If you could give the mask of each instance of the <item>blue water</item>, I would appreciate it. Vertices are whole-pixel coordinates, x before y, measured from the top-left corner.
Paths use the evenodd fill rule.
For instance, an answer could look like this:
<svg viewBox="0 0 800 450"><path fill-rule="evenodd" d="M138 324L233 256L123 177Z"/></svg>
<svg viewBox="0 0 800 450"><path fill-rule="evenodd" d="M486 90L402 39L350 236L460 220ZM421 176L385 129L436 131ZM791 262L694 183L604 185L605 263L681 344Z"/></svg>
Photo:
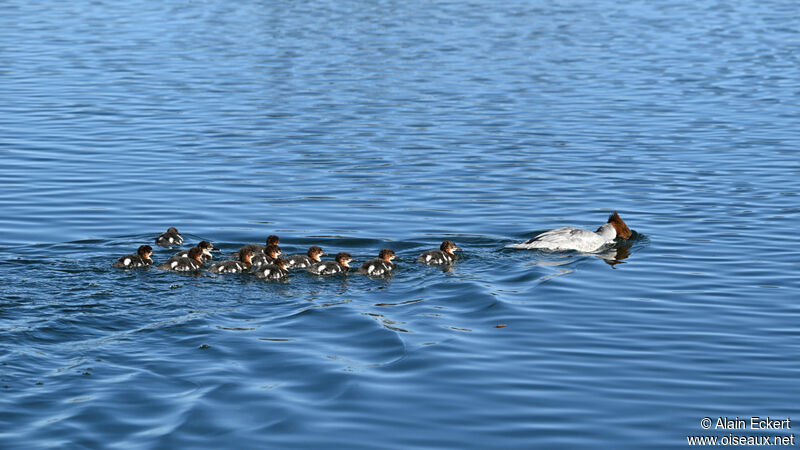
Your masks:
<svg viewBox="0 0 800 450"><path fill-rule="evenodd" d="M355 1L35 2L9 0L0 13L0 407L0 448L65 448L684 448L704 417L800 417L800 297L798 220L800 216L800 39L797 2L787 0L701 1ZM388 246L399 254L397 273L378 281L357 275L322 279L295 272L286 283L268 283L245 276L184 276L155 270L115 271L109 264L172 226L180 228L190 245L207 238L227 253L276 233L288 254L319 244L329 253L348 251L361 262ZM503 249L549 228L570 224L595 229L615 209L637 233L610 257ZM450 272L422 266L414 257L450 238L465 250ZM175 250L156 249L157 263Z"/></svg>

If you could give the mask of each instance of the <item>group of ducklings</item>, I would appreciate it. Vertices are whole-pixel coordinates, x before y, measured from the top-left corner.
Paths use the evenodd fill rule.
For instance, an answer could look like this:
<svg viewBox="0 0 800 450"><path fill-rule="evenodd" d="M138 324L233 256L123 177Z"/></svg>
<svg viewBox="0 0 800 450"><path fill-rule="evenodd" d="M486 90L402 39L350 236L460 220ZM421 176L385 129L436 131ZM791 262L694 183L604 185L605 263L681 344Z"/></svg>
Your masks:
<svg viewBox="0 0 800 450"><path fill-rule="evenodd" d="M354 260L348 252L339 252L332 261L324 261L320 258L326 254L321 247L315 245L310 247L306 254L297 254L284 257L279 245L279 238L273 234L266 238L266 245L248 244L242 247L233 254L234 259L218 262L210 265L207 270L212 273L219 274L251 272L259 279L277 280L285 278L290 270L303 269L314 275L331 275L349 272L352 267L348 264ZM196 247L178 252L157 267L163 270L179 272L197 272L212 260L212 251L216 249L209 241L201 241ZM392 261L396 256L393 250L385 248L379 252L378 257L364 262L357 271L361 274L378 277L388 275L394 268ZM430 265L452 265L455 261L455 251L459 249L453 241L445 240L441 245L439 250L429 250L418 256L417 261ZM137 253L120 257L112 266L118 268L134 268L152 265L153 248L149 245L143 245L138 248ZM170 247L183 244L184 240L176 228L171 227L156 238L154 243L163 247Z"/></svg>

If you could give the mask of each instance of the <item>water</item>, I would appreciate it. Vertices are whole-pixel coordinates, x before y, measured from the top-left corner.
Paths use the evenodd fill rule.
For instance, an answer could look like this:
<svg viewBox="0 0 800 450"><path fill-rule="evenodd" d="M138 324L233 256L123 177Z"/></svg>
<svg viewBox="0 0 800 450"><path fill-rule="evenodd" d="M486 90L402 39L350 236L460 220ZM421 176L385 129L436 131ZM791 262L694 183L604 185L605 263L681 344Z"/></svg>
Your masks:
<svg viewBox="0 0 800 450"><path fill-rule="evenodd" d="M11 2L0 13L0 275L0 447L23 448L683 448L703 417L800 416L798 267L800 48L794 1L538 2L245 2ZM287 283L264 283L246 276L185 276L150 270L122 271L108 267L116 258L151 240L169 226L179 227L190 245L206 238L227 252L275 233L290 254L317 243L330 253L347 250L362 262L387 246L399 253L397 273L386 281L353 276L322 279L295 273ZM638 233L610 262L596 256L507 250L503 247L562 224L597 228L613 209ZM414 256L451 238L465 250L450 272L415 264ZM172 251L158 249L154 259L162 262Z"/></svg>

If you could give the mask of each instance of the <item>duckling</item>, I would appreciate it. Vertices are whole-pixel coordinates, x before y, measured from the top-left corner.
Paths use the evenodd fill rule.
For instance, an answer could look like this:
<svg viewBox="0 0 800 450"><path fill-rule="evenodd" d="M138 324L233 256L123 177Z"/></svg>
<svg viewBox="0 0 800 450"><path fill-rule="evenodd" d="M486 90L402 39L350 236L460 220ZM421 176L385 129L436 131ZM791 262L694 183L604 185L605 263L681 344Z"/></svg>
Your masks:
<svg viewBox="0 0 800 450"><path fill-rule="evenodd" d="M207 263L211 261L213 257L211 252L216 249L213 244L208 241L202 241L196 245L198 249L199 247L202 253L201 259L203 263ZM185 257L188 257L189 250L184 250L176 253L167 260L169 262Z"/></svg>
<svg viewBox="0 0 800 450"><path fill-rule="evenodd" d="M315 263L306 269L309 273L316 275L330 275L344 272L348 272L350 268L349 263L353 260L350 254L346 252L341 252L336 255L335 261L324 261Z"/></svg>
<svg viewBox="0 0 800 450"><path fill-rule="evenodd" d="M265 248L263 252L254 252L253 256L251 261L254 267L258 267L269 264L274 264L276 258L283 253L280 248L280 247L274 244L270 244Z"/></svg>
<svg viewBox="0 0 800 450"><path fill-rule="evenodd" d="M394 264L390 261L396 257L394 250L385 248L381 250L378 257L367 261L358 269L358 273L370 276L381 276L389 273L393 270Z"/></svg>
<svg viewBox="0 0 800 450"><path fill-rule="evenodd" d="M420 262L431 265L450 265L454 263L455 259L455 251L459 249L453 241L445 240L440 246L440 250L430 250L423 253L416 260Z"/></svg>
<svg viewBox="0 0 800 450"><path fill-rule="evenodd" d="M253 269L254 276L259 279L276 280L287 277L288 273L287 269L288 261L284 258L276 258L274 264L267 264Z"/></svg>
<svg viewBox="0 0 800 450"><path fill-rule="evenodd" d="M165 262L158 266L159 269L180 272L191 272L199 270L202 266L202 251L199 247L194 247L189 250L187 257L180 258L176 260Z"/></svg>
<svg viewBox="0 0 800 450"><path fill-rule="evenodd" d="M167 231L155 238L155 242L158 246L165 247L170 247L176 245L181 245L184 240L183 238L175 227L169 227Z"/></svg>
<svg viewBox="0 0 800 450"><path fill-rule="evenodd" d="M306 255L300 254L291 255L287 258L288 262L288 269L302 269L310 267L313 264L321 261L321 256L325 254L320 246L311 246L308 250Z"/></svg>
<svg viewBox="0 0 800 450"><path fill-rule="evenodd" d="M117 261L112 264L112 267L117 268L135 268L147 266L153 264L151 257L153 250L151 246L147 245L141 245L137 250L137 254L130 254L120 257Z"/></svg>
<svg viewBox="0 0 800 450"><path fill-rule="evenodd" d="M209 269L210 272L219 274L228 273L241 273L250 270L252 267L251 259L253 255L253 251L249 249L243 249L239 252L240 258L238 261L232 260L223 261L212 265Z"/></svg>
<svg viewBox="0 0 800 450"><path fill-rule="evenodd" d="M254 244L247 244L235 252L234 251L233 257L239 260L239 252L244 249L249 249L253 251L253 255L256 256L260 253L263 253L267 246L272 245L279 245L279 237L275 235L271 235L266 238L266 245Z"/></svg>

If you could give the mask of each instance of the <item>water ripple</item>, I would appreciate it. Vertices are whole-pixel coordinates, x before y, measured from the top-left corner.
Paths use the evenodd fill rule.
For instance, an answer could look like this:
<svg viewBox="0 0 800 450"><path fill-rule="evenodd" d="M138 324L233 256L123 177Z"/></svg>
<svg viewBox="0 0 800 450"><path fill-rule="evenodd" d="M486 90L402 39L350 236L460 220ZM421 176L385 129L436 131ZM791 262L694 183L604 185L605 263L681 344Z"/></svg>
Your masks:
<svg viewBox="0 0 800 450"><path fill-rule="evenodd" d="M278 2L10 2L0 17L0 210L0 394L0 445L3 449L48 447L237 448L661 448L682 446L702 416L796 415L798 330L797 231L800 164L797 159L798 43L793 2L557 2ZM390 279L376 280L356 275L323 278L294 272L287 283L266 283L248 276L189 276L150 269L120 272L109 265L172 225L181 229L189 245L210 239L226 257L243 245L278 233L286 253L302 253L311 245L351 253L359 264L387 246L398 252L398 269ZM515 251L503 247L554 227L572 225L595 229L616 209L638 234L604 255ZM465 250L449 270L420 265L414 257L450 238ZM162 262L176 250L156 249L154 258Z"/></svg>

